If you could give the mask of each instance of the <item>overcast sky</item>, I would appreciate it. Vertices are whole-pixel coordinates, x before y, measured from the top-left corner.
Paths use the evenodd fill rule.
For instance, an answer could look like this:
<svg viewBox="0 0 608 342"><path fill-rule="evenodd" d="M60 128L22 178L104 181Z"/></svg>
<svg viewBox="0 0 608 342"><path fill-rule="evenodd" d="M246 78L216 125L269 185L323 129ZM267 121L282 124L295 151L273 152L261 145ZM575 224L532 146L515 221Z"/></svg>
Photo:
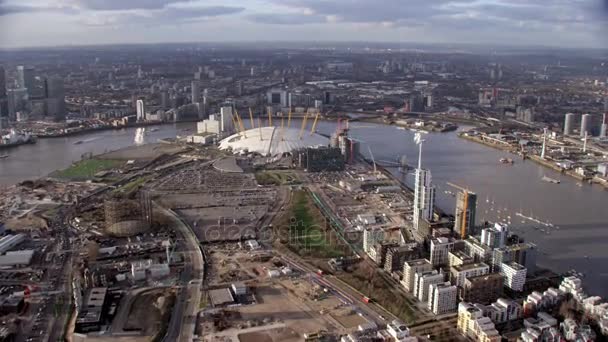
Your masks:
<svg viewBox="0 0 608 342"><path fill-rule="evenodd" d="M123 43L254 41L371 41L448 43L488 43L504 45L539 45L573 47L608 47L607 0L0 0L0 47L43 46Z"/></svg>

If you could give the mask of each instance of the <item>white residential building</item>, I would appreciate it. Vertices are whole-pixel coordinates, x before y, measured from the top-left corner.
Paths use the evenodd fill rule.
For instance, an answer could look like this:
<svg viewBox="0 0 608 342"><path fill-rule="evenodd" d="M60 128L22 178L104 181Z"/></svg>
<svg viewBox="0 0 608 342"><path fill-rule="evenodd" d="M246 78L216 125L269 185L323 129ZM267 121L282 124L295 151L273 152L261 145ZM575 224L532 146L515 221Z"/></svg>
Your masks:
<svg viewBox="0 0 608 342"><path fill-rule="evenodd" d="M515 291L523 291L524 286L526 281L526 276L527 272L526 268L519 264L514 262L501 264L501 273L505 278L505 286L506 286Z"/></svg>
<svg viewBox="0 0 608 342"><path fill-rule="evenodd" d="M448 313L455 312L457 307L457 302L458 290L456 286L449 283L451 282L443 282L445 283L431 284L429 288L429 294L428 309L436 315L440 315Z"/></svg>
<svg viewBox="0 0 608 342"><path fill-rule="evenodd" d="M521 305L514 301L509 299L501 298L496 301L496 302L489 305L484 309L484 314L492 320L496 324L503 323L521 318L523 314L523 310Z"/></svg>
<svg viewBox="0 0 608 342"><path fill-rule="evenodd" d="M425 220L430 222L433 218L435 199L435 189L432 185L431 178L432 180L431 173L429 170L419 168L416 169L415 182L415 191L413 219L413 225L415 229L419 229L422 221Z"/></svg>
<svg viewBox="0 0 608 342"><path fill-rule="evenodd" d="M495 223L494 227L483 229L481 235L481 243L492 248L501 248L505 247L508 234L508 229L506 225L498 223Z"/></svg>
<svg viewBox="0 0 608 342"><path fill-rule="evenodd" d="M406 261L404 264L402 284L407 292L414 292L415 286L415 274L427 271L431 271L433 268L430 262L426 259L418 259L416 260Z"/></svg>
<svg viewBox="0 0 608 342"><path fill-rule="evenodd" d="M430 285L439 283L443 283L445 280L444 274L434 270L421 273L416 273L415 278L415 285L414 294L420 302L427 303L429 296L429 291Z"/></svg>
<svg viewBox="0 0 608 342"><path fill-rule="evenodd" d="M452 283L459 287L463 287L464 285L465 279L484 275L489 274L490 268L487 264L483 263L475 263L473 264L466 264L454 266L450 268L451 278Z"/></svg>
<svg viewBox="0 0 608 342"><path fill-rule="evenodd" d="M430 261L433 266L445 266L449 264L449 252L454 249L454 240L443 237L431 239L430 248Z"/></svg>

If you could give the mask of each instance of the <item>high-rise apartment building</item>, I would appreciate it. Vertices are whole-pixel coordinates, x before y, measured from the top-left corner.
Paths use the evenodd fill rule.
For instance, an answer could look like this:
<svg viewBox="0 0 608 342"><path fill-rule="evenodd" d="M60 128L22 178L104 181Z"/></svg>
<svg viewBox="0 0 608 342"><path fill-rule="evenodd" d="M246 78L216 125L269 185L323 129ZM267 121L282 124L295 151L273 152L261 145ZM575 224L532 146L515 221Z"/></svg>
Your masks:
<svg viewBox="0 0 608 342"><path fill-rule="evenodd" d="M592 134L592 118L591 114L583 114L581 118L581 122L580 135L581 137L585 137L586 132L590 137Z"/></svg>
<svg viewBox="0 0 608 342"><path fill-rule="evenodd" d="M451 238L440 237L431 240L430 247L430 261L433 266L447 266L449 263L449 252L454 249L454 242Z"/></svg>
<svg viewBox="0 0 608 342"><path fill-rule="evenodd" d="M426 259L415 259L417 260L406 261L404 264L402 284L406 291L414 293L415 283L415 274L422 272L431 271L433 268L432 264Z"/></svg>
<svg viewBox="0 0 608 342"><path fill-rule="evenodd" d="M572 135L573 133L575 117L575 114L573 113L568 113L565 115L564 128L564 135Z"/></svg>
<svg viewBox="0 0 608 342"><path fill-rule="evenodd" d="M423 220L432 221L433 217L435 200L435 193L436 189L432 186L432 180L431 173L429 170L418 168L415 175L415 191L413 219L413 227L418 230Z"/></svg>
<svg viewBox="0 0 608 342"><path fill-rule="evenodd" d="M448 282L432 284L429 287L429 298L427 308L436 315L442 315L448 313L455 312L457 307L457 293L458 291L456 286L452 285Z"/></svg>
<svg viewBox="0 0 608 342"><path fill-rule="evenodd" d="M475 231L476 210L477 204L477 196L475 193L464 190L457 194L454 229L459 235L461 239L465 239L470 235L474 235Z"/></svg>
<svg viewBox="0 0 608 342"><path fill-rule="evenodd" d="M144 102L144 101L140 99L136 101L136 105L137 121L140 122L145 121L146 119L145 107Z"/></svg>

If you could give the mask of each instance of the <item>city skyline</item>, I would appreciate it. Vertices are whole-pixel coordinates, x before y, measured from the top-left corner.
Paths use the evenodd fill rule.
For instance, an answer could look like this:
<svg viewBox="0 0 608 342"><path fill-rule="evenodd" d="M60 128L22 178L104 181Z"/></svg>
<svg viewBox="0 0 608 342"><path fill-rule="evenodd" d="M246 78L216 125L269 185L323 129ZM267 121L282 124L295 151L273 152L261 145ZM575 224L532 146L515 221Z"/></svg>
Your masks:
<svg viewBox="0 0 608 342"><path fill-rule="evenodd" d="M519 0L441 0L431 1L365 0L341 1L301 0L280 1L276 0L229 1L167 0L114 2L101 0L0 0L0 24L4 28L0 36L0 46L5 48L47 46L181 42L331 41L407 42L420 43L468 43L510 45L532 45L574 47L606 47L602 35L606 26L606 3L600 0L584 1L542 0L532 4Z"/></svg>

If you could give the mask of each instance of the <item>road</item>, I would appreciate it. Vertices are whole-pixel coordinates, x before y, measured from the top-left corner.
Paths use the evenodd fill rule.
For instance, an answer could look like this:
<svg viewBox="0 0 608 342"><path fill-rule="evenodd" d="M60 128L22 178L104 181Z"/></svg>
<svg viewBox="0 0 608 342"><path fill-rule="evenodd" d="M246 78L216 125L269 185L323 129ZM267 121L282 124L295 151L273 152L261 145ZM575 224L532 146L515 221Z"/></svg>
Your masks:
<svg viewBox="0 0 608 342"><path fill-rule="evenodd" d="M169 217L174 231L182 236L185 250L188 252L190 262L186 262L180 280L182 287L177 297L165 337L163 341L169 342L178 341L192 341L201 299L202 283L204 275L204 261L202 252L199 246L199 242L191 228L174 212L153 202L155 209Z"/></svg>

